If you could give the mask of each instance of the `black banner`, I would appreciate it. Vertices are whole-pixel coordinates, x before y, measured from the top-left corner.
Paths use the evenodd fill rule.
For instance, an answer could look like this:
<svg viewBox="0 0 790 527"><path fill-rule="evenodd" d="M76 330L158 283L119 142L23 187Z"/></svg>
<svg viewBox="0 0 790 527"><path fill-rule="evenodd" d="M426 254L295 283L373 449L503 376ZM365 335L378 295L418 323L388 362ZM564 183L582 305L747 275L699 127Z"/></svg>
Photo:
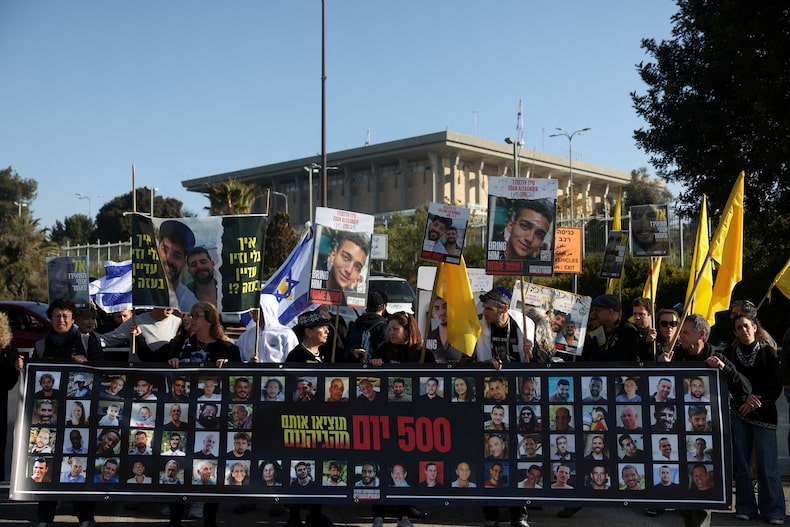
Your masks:
<svg viewBox="0 0 790 527"><path fill-rule="evenodd" d="M603 505L628 504L664 508L728 508L731 496L731 456L726 384L715 369L652 365L637 369L608 364L507 368L498 373L487 367L406 366L349 370L333 364L320 369L251 364L243 368L134 368L109 363L99 367L44 363L28 365L16 431L10 499L133 499L172 500L174 495L216 499L250 496L330 503L365 501L408 503L423 501L514 504Z"/></svg>

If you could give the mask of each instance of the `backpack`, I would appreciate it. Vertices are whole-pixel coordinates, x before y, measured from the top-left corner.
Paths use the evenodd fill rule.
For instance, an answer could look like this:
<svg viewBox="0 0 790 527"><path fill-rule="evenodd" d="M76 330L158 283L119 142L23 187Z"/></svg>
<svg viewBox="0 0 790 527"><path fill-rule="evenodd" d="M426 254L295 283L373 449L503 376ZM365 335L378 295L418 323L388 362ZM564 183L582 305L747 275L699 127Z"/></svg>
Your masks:
<svg viewBox="0 0 790 527"><path fill-rule="evenodd" d="M364 349L367 353L367 360L369 360L375 350L371 343L371 333L380 326L388 324L385 320L378 322L369 328L364 329L355 321L350 324L344 347L347 361L355 362L356 360L352 354L352 350L357 348Z"/></svg>

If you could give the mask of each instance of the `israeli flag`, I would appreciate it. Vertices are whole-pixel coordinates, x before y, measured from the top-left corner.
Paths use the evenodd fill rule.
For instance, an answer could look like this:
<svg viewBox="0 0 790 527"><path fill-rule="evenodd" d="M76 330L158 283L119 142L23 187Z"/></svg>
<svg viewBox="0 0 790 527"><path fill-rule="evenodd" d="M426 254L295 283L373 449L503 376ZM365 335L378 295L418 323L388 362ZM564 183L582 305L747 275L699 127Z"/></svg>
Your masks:
<svg viewBox="0 0 790 527"><path fill-rule="evenodd" d="M309 224L307 229L294 249L286 260L267 282L261 292L261 306L267 326L274 324L292 327L296 324L298 315L309 310L315 309L319 306L308 301L314 240L314 227Z"/></svg>
<svg viewBox="0 0 790 527"><path fill-rule="evenodd" d="M89 292L94 303L106 313L111 313L133 309L132 298L132 259L121 262L105 261L105 276L90 283Z"/></svg>

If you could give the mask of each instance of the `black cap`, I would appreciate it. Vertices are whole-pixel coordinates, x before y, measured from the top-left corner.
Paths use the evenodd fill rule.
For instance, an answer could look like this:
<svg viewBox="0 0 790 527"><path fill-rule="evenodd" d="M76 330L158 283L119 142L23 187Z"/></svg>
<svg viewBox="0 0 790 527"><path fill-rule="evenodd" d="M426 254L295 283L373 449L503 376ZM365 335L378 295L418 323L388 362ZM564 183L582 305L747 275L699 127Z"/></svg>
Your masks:
<svg viewBox="0 0 790 527"><path fill-rule="evenodd" d="M619 299L614 295L609 294L605 294L594 298L592 302L592 307L609 308L620 313L621 309L621 304Z"/></svg>
<svg viewBox="0 0 790 527"><path fill-rule="evenodd" d="M376 291L372 291L368 296L366 308L369 312L377 311L383 307L387 302L386 296L383 294Z"/></svg>
<svg viewBox="0 0 790 527"><path fill-rule="evenodd" d="M160 225L158 233L159 239L166 238L183 246L186 253L190 253L195 248L195 236L191 229L185 224L176 220L166 220Z"/></svg>

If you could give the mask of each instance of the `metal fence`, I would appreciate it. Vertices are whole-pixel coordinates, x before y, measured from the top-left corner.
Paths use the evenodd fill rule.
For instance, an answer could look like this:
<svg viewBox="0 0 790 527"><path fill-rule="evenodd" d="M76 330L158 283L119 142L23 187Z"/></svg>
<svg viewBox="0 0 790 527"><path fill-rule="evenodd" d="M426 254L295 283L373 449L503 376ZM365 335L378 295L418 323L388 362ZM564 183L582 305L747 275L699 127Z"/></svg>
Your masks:
<svg viewBox="0 0 790 527"><path fill-rule="evenodd" d="M121 242L101 244L102 243L70 246L68 245L60 247L59 256L87 256L89 270L94 269L95 266L103 267L104 262L108 260L115 261L119 261L126 260L131 258L131 241L127 242Z"/></svg>

